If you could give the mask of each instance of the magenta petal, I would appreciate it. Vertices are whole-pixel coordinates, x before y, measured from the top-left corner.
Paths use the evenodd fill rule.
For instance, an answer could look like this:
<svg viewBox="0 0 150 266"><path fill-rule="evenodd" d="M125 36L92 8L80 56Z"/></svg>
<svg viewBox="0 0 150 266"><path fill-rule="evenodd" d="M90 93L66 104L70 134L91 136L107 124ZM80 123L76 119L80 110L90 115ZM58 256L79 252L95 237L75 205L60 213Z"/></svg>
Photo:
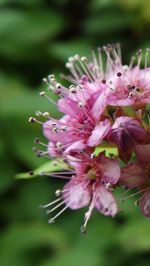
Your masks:
<svg viewBox="0 0 150 266"><path fill-rule="evenodd" d="M59 156L59 152L57 151L56 146L53 142L49 142L48 145L48 154L52 157L54 157Z"/></svg>
<svg viewBox="0 0 150 266"><path fill-rule="evenodd" d="M70 115L73 119L73 117L77 117L78 118L80 114L80 112L81 112L79 107L78 106L77 102L74 101L69 98L63 98L65 99L61 99L59 100L57 105L58 105L59 110L65 114Z"/></svg>
<svg viewBox="0 0 150 266"><path fill-rule="evenodd" d="M74 209L78 209L86 206L89 205L91 199L91 195L89 190L85 182L81 182L77 181L74 179L73 179L67 183L64 187L63 198L65 202L65 203L69 208Z"/></svg>
<svg viewBox="0 0 150 266"><path fill-rule="evenodd" d="M93 130L91 135L88 140L87 144L91 147L93 147L101 143L108 133L111 127L110 123L108 119L105 120L101 122L97 125L95 126L94 130Z"/></svg>
<svg viewBox="0 0 150 266"><path fill-rule="evenodd" d="M133 163L131 164L130 164L122 168L122 171L120 180L121 184L123 184L127 186L128 187L137 187L141 185L145 182L146 178L146 174L145 173L144 168L137 163Z"/></svg>
<svg viewBox="0 0 150 266"><path fill-rule="evenodd" d="M149 217L150 217L150 190L149 190L145 192L141 198L139 202L139 204L141 211L142 212L144 216Z"/></svg>
<svg viewBox="0 0 150 266"><path fill-rule="evenodd" d="M80 150L82 150L86 148L86 144L82 141L84 140L80 140L78 141L77 141L72 144L65 150L65 154L67 154L71 151Z"/></svg>
<svg viewBox="0 0 150 266"><path fill-rule="evenodd" d="M121 171L120 168L119 164L117 160L107 158L103 158L101 162L102 163L101 165L101 169L103 177L106 181L107 182L111 184L116 184L118 181L119 180Z"/></svg>
<svg viewBox="0 0 150 266"><path fill-rule="evenodd" d="M103 112L105 108L107 103L107 99L106 94L105 92L102 92L98 97L93 106L91 111L93 116L97 122L97 119L98 121Z"/></svg>
<svg viewBox="0 0 150 266"><path fill-rule="evenodd" d="M98 211L106 216L110 216L114 217L117 214L118 210L117 205L115 199L110 191L109 191L103 186L99 186L96 190L96 196L95 207Z"/></svg>
<svg viewBox="0 0 150 266"><path fill-rule="evenodd" d="M54 122L48 121L43 124L43 133L46 138L50 141L55 142L53 143L60 142L64 144L68 144L67 143L72 141L72 136L68 134L69 132L69 130L63 132L61 129L62 126L65 126L65 124L62 124L61 120L56 120L57 126L52 126L52 123Z"/></svg>

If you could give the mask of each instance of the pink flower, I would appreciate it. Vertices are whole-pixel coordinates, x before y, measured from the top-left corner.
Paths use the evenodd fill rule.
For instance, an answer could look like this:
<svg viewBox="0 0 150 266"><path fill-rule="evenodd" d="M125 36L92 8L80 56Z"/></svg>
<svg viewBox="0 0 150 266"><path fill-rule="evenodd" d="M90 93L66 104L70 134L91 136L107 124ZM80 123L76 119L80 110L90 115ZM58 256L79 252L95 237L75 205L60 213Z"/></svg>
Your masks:
<svg viewBox="0 0 150 266"><path fill-rule="evenodd" d="M149 115L146 104L150 102L150 68L147 67L147 63L149 48L145 52L145 65L143 69L141 67L141 62L143 54L140 50L137 55L137 63L133 64L132 58L129 66L123 64L121 58L121 53L119 44L114 45L108 45L98 49L98 53L92 52L92 60L90 61L85 57L81 57L77 55L70 57L66 65L69 70L71 75L63 77L73 84L68 88L57 82L54 75L50 75L45 81L50 91L57 95L58 99L56 103L52 97L43 92L39 94L48 99L62 113L62 117L59 119L52 118L47 112L43 113L37 112L36 116L42 116L46 118L46 122L42 122L35 118L30 118L30 122L37 122L42 124L44 136L48 139L48 145L39 141L35 143L45 146L47 151L37 150L37 156L45 155L49 158L54 157L58 161L67 163L66 171L58 172L46 174L56 177L66 178L69 180L61 191L56 191L57 199L42 207L47 208L51 207L48 213L52 213L62 206L64 207L48 220L51 224L64 211L68 208L73 209L79 209L88 206L88 210L85 214L84 224L81 229L84 232L89 219L90 219L93 209L105 215L114 217L118 211L117 204L112 191L118 186L125 185L129 190L133 188L138 190L137 194L143 193L139 201L140 206L144 215L150 217L150 139ZM117 155L112 158L105 157L105 152L101 152L98 156L94 156L100 148L101 151L105 147L109 148L111 145L117 149ZM106 64L103 64L102 55L103 51L106 58ZM124 166L120 171L119 162L123 161ZM131 158L135 158L131 163Z"/></svg>
<svg viewBox="0 0 150 266"><path fill-rule="evenodd" d="M91 215L94 208L95 208L101 213L105 215L114 217L118 211L117 204L115 199L112 193L114 186L118 183L120 176L120 168L117 160L105 157L104 153L100 153L98 157L91 158L86 154L80 154L76 157L72 157L68 156L68 160L76 159L75 170L76 175L73 175L68 183L64 187L60 194L63 195L59 198L63 201L57 205L51 210L48 212L52 212L53 209L58 207L64 204L65 206L60 212L61 213L68 208L73 209L77 209L85 207L89 205L89 209L85 214L85 220L84 224L81 229L85 231L87 223ZM49 223L53 222L59 216L58 212L53 218L50 218ZM49 205L44 205L49 208Z"/></svg>
<svg viewBox="0 0 150 266"><path fill-rule="evenodd" d="M49 120L43 124L43 130L44 134L50 142L50 147L54 147L55 151L64 153L68 153L72 150L84 149L89 146L89 147L93 147L101 143L108 133L111 126L109 119L102 117L102 115L106 105L106 97L104 92L101 94L97 95L97 99L94 94L91 99L86 102L85 105L81 102L74 101L67 96L62 99L58 101L58 109L66 114L59 120L53 119ZM51 156L54 154L54 150L49 149L49 153ZM59 145L59 150L57 149Z"/></svg>

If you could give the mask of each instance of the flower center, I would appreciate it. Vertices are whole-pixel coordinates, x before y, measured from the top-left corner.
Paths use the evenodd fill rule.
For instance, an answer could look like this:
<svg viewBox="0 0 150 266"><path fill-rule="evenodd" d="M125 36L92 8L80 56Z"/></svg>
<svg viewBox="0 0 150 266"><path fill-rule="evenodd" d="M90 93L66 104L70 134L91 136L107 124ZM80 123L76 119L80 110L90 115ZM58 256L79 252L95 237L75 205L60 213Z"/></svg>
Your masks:
<svg viewBox="0 0 150 266"><path fill-rule="evenodd" d="M97 178L96 174L96 170L93 168L91 169L87 172L87 176L90 180L93 179L91 180L95 179L94 180Z"/></svg>

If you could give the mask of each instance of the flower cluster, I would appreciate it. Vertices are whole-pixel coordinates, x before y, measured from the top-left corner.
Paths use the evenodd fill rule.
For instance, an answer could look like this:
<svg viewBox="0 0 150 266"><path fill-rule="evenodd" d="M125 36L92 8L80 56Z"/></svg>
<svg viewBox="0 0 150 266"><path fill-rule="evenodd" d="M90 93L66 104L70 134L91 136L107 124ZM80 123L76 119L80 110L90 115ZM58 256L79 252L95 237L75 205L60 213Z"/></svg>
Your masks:
<svg viewBox="0 0 150 266"><path fill-rule="evenodd" d="M70 57L66 65L70 72L70 76L63 76L72 84L68 88L57 82L55 76L51 75L44 79L49 91L59 96L57 103L45 92L41 92L40 95L50 100L51 104L55 104L59 111L64 115L59 119L52 118L48 112L42 113L36 111L36 118L30 118L30 122L39 122L43 128L43 133L48 141L48 145L44 144L46 151L37 150L37 156L43 155L61 162L64 161L67 166L63 171L49 174L55 177L66 178L68 181L62 190L56 191L57 199L43 207L48 208L47 212L51 213L62 206L64 207L48 220L51 224L66 208L77 209L88 206L83 225L80 229L85 232L87 223L94 208L99 212L105 215L114 217L118 211L118 203L114 196L114 191L117 187L121 186L129 190L133 188L137 189L136 193L141 195L138 202L142 212L145 216L150 217L150 163L149 159L150 153L150 115L148 107L150 100L150 69L147 65L148 60L149 48L144 51L139 50L135 58L131 58L130 65L122 65L121 52L119 44L100 47L97 53L91 51L91 60L77 55ZM47 120L43 122L38 120L38 116L44 116ZM145 63L144 69L140 67L142 59ZM42 144L38 139L36 143ZM106 152L111 150L116 152Z"/></svg>

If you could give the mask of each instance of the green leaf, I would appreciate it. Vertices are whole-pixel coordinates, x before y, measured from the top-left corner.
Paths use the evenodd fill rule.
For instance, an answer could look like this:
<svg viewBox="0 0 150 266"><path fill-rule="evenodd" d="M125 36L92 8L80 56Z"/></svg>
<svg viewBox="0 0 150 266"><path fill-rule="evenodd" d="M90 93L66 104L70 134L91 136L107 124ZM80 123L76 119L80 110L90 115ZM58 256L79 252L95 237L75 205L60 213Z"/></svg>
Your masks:
<svg viewBox="0 0 150 266"><path fill-rule="evenodd" d="M32 178L38 176L43 172L48 173L60 171L65 169L69 169L67 163L66 165L63 161L59 163L58 161L52 160L54 161L49 161L45 163L31 172L23 173L16 174L16 178L23 178L21 179Z"/></svg>

